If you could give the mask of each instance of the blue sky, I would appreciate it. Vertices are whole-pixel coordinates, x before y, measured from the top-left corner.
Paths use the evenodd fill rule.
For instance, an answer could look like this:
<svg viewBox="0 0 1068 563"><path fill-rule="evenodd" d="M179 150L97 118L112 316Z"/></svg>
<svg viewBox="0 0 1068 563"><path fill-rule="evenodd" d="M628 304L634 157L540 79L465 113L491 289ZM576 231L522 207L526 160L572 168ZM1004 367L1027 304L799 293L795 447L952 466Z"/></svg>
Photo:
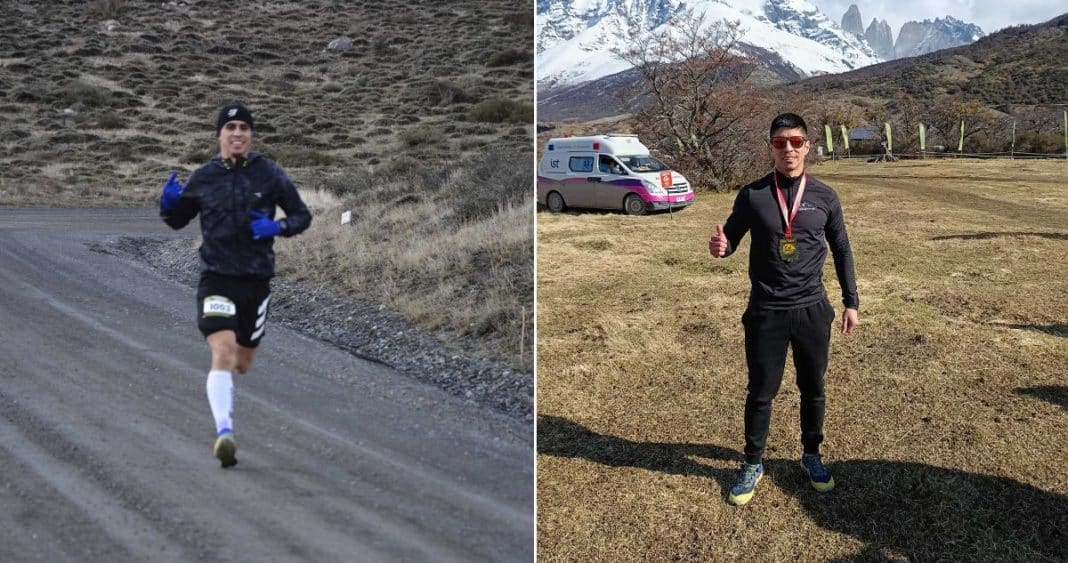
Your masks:
<svg viewBox="0 0 1068 563"><path fill-rule="evenodd" d="M865 29L874 17L889 22L895 41L902 24L910 20L920 21L950 15L962 20L979 25L986 34L1011 25L1042 23L1068 11L1068 3L1061 0L831 0L809 0L823 11L829 18L840 24L842 16L852 3L858 5Z"/></svg>

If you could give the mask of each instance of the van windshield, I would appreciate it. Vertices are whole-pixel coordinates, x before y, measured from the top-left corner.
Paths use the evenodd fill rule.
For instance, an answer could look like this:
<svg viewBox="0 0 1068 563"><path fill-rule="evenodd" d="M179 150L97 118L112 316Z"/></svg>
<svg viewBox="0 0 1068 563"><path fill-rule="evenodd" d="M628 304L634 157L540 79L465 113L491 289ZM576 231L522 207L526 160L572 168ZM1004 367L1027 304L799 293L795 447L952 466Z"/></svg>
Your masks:
<svg viewBox="0 0 1068 563"><path fill-rule="evenodd" d="M670 169L665 164L650 156L618 156L619 160L630 170L635 173L656 172Z"/></svg>

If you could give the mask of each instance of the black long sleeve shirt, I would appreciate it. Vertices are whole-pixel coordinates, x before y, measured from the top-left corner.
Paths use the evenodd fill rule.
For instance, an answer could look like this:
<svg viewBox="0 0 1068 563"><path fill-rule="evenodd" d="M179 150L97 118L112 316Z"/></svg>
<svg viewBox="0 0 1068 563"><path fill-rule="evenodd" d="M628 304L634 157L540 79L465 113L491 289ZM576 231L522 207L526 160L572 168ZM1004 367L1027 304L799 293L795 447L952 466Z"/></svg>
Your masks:
<svg viewBox="0 0 1068 563"><path fill-rule="evenodd" d="M808 306L824 298L826 294L822 278L828 245L832 253L836 272L842 291L842 303L849 308L859 308L859 302L852 253L838 196L829 186L809 175L799 210L793 223L793 236L798 244L796 258L790 262L783 261L778 250L785 231L785 224L776 194L773 178L770 174L742 188L736 198L733 209L724 226L724 233L729 242L727 255L732 254L747 231L752 233L749 267L751 284L750 307L768 309L790 309ZM775 171L788 207L791 212L801 177L791 179Z"/></svg>
<svg viewBox="0 0 1068 563"><path fill-rule="evenodd" d="M200 252L201 272L241 278L269 279L275 275L275 258L272 238L253 240L250 225L253 219L251 210L257 210L272 218L279 206L286 212L286 218L282 220L281 236L292 236L306 230L311 222L311 215L292 182L279 165L255 152L250 152L247 159L241 159L235 164L218 156L194 171L174 208L170 210L161 209L161 217L172 228L181 229L199 214L202 234Z"/></svg>

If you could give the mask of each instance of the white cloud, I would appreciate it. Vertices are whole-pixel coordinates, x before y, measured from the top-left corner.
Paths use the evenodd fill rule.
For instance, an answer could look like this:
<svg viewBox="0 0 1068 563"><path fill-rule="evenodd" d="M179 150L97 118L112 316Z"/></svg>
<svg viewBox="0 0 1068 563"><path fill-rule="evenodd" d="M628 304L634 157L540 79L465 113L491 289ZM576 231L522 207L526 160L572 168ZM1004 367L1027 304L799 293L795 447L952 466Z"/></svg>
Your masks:
<svg viewBox="0 0 1068 563"><path fill-rule="evenodd" d="M950 15L958 19L978 25L988 34L1011 25L1043 23L1067 11L1068 7L1060 2L1047 0L1014 0L1007 2L1003 0L808 0L819 7L830 19L840 24L842 16L851 4L856 4L860 12L865 30L873 18L887 20L896 39L902 25L909 20L919 21Z"/></svg>

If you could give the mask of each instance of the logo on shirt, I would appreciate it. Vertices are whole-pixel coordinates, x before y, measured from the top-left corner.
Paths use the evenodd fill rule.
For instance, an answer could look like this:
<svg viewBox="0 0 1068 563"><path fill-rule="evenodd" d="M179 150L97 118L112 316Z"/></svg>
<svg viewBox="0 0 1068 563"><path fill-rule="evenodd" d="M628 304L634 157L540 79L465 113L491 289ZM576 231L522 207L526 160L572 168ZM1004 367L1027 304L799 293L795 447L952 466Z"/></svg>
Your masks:
<svg viewBox="0 0 1068 563"><path fill-rule="evenodd" d="M803 201L800 207L799 212L810 211L817 211L818 207L807 201Z"/></svg>

